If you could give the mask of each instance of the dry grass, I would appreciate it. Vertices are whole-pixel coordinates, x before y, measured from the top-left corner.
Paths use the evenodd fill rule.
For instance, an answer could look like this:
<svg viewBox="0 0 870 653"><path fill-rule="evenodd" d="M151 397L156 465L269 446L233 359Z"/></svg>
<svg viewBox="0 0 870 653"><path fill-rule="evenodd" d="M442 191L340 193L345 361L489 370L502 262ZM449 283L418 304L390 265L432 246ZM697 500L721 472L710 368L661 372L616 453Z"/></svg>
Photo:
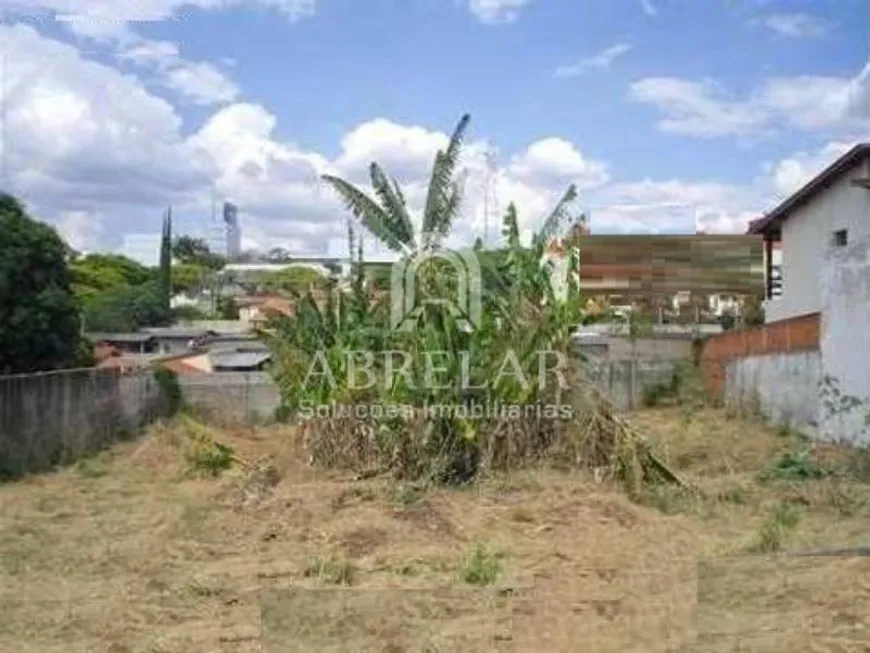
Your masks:
<svg viewBox="0 0 870 653"><path fill-rule="evenodd" d="M779 535L781 549L862 545L870 512L867 487L840 475L799 482L759 482L759 472L778 454L804 445L753 423L728 420L719 410L700 413L687 422L676 408L641 413L635 422L700 491L699 496L652 488L634 504L610 484L580 475L542 469L496 477L464 490L425 490L377 479L356 482L307 468L296 433L282 428L218 433L216 438L253 466L237 465L215 477L190 475L181 428L156 426L147 437L60 472L0 486L0 651L14 653L235 653L284 651L663 651L728 650L735 638L757 643L747 651L864 651L870 644L869 575L870 559L770 559L743 555L781 503L797 506L800 521ZM784 610L804 635L787 642L769 628L785 621ZM805 632L814 625L827 631L831 642L815 643ZM845 467L842 451L824 450L818 454Z"/></svg>

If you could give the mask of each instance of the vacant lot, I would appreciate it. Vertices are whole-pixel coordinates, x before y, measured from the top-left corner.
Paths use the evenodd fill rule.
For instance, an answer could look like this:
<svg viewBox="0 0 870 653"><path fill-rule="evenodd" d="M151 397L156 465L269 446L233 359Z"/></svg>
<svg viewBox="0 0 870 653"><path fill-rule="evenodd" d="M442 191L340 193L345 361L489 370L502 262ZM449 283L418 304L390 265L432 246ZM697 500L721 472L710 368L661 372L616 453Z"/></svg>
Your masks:
<svg viewBox="0 0 870 653"><path fill-rule="evenodd" d="M363 481L307 469L292 430L275 428L250 432L216 432L216 437L255 467L239 465L215 478L190 476L186 435L179 426L155 427L148 436L61 472L0 486L0 652L96 653L299 651L614 651L866 651L870 645L870 558L779 558L768 555L778 550L866 545L870 503L860 456L831 449L810 451L802 439L708 411L686 422L678 409L642 413L635 421L700 493L694 496L663 487L649 489L640 502L630 502L618 489L595 481L594 476L540 469L493 479L464 490L426 490L379 479Z"/></svg>

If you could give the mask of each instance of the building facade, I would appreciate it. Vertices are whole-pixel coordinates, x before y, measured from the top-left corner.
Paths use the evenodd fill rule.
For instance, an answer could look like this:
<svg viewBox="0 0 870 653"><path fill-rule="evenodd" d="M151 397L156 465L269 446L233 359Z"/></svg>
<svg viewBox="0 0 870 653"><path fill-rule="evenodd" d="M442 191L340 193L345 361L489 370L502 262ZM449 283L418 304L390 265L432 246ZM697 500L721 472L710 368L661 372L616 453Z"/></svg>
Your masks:
<svg viewBox="0 0 870 653"><path fill-rule="evenodd" d="M823 309L822 290L820 286L820 271L831 251L870 238L870 144L862 144L853 148L766 216L750 224L749 233L763 235L765 242L765 262L768 280L765 305L766 321L773 322L819 312ZM778 275L775 270L777 243L781 251L781 268ZM776 292L777 275L781 290Z"/></svg>

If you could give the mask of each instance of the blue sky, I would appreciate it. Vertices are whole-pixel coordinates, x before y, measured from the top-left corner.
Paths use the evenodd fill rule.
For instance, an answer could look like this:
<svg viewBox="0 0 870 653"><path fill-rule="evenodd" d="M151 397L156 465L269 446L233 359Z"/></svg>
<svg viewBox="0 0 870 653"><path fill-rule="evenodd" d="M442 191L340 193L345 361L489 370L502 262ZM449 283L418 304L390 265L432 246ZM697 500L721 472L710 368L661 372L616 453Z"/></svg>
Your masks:
<svg viewBox="0 0 870 653"><path fill-rule="evenodd" d="M601 232L690 232L697 224L714 231L742 231L746 221L784 197L856 141L870 135L870 2L859 0L317 0L140 0L133 9L112 0L0 0L6 18L2 33L9 61L7 141L3 145L9 176L4 183L83 249L118 248L124 234L156 231L161 210L172 202L184 230L196 231L207 221L212 194L240 203L247 246L265 248L278 244L313 252L342 235L344 212L315 179L325 171L363 182L366 163L377 157L408 187L412 203L421 196L430 159L464 111L472 113L466 214L456 231L459 240L481 233L485 205L498 210L516 200L526 228L531 228L571 181L581 186L578 210L591 210L593 230ZM483 154L487 148L498 154L488 174Z"/></svg>

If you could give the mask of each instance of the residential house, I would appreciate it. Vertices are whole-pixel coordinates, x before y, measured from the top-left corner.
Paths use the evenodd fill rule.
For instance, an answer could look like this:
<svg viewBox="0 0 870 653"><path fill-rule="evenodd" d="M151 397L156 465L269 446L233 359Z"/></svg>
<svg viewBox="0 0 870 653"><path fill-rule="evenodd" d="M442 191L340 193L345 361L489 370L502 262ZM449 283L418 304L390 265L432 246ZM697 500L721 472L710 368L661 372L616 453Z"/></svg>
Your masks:
<svg viewBox="0 0 870 653"><path fill-rule="evenodd" d="M252 328L256 328L277 315L291 315L293 308L293 300L276 295L265 295L263 296L251 296L239 299L237 303L239 310L239 320Z"/></svg>
<svg viewBox="0 0 870 653"><path fill-rule="evenodd" d="M194 327L180 326L147 328L141 330L143 334L153 337L157 345L157 353L171 355L182 353L196 349L201 341L209 337L218 335L215 332Z"/></svg>
<svg viewBox="0 0 870 653"><path fill-rule="evenodd" d="M763 236L765 246L766 288L765 314L768 323L820 312L823 306L819 272L826 255L833 249L844 247L870 237L870 143L863 143L854 147L766 215L750 224L748 234ZM775 248L778 243L781 247L781 294L776 297Z"/></svg>
<svg viewBox="0 0 870 653"><path fill-rule="evenodd" d="M122 354L154 354L158 352L158 344L157 340L153 335L145 333L89 333L85 336L97 347L112 347Z"/></svg>

